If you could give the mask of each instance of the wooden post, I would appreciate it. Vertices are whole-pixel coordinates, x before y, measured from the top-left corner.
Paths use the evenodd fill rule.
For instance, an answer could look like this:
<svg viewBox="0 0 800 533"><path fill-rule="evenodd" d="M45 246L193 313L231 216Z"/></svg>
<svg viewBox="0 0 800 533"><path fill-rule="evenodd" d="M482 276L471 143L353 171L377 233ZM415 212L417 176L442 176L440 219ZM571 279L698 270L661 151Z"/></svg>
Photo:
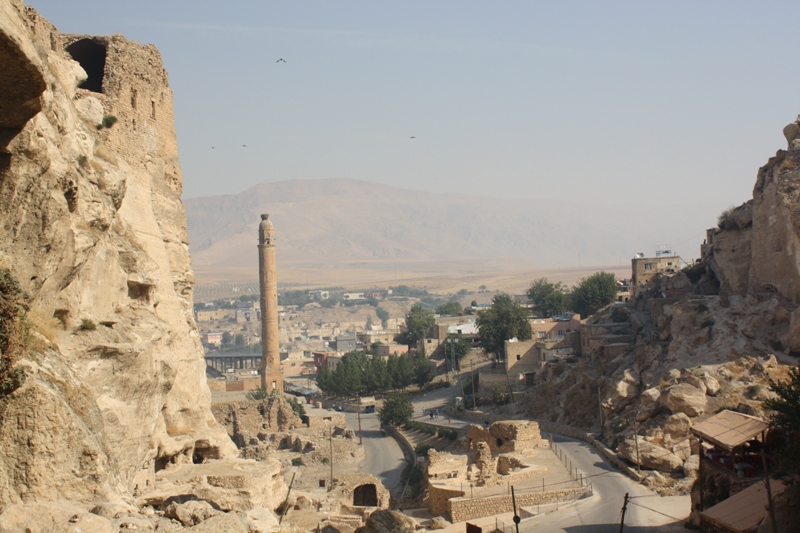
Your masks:
<svg viewBox="0 0 800 533"><path fill-rule="evenodd" d="M770 516L772 523L772 527L773 533L778 533L777 525L774 510L774 506L772 497L771 486L767 469L767 464L763 446L761 450L762 465L764 472L764 481L766 486L768 498L769 506Z"/></svg>

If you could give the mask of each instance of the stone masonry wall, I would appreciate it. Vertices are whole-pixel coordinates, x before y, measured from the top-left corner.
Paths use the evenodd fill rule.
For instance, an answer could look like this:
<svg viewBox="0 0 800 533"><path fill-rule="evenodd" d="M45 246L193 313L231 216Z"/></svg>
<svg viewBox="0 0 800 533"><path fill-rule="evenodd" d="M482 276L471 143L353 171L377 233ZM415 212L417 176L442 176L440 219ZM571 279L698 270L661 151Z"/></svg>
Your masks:
<svg viewBox="0 0 800 533"><path fill-rule="evenodd" d="M460 522L513 511L513 504L511 495L502 495L483 498L453 498L447 501L447 510L451 522ZM517 508L539 504L571 501L590 494L590 490L587 486L578 488L544 492L522 493L515 494Z"/></svg>

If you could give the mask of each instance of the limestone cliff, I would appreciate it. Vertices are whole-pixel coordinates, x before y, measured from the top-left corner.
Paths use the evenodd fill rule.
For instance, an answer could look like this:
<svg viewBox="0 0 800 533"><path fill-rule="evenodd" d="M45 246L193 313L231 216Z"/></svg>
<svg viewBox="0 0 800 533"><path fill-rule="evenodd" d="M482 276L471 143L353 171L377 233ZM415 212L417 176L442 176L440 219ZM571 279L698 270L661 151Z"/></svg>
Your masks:
<svg viewBox="0 0 800 533"><path fill-rule="evenodd" d="M235 446L211 415L202 346L192 315L193 275L190 262L184 209L180 199L182 181L173 122L172 95L158 51L151 45L143 46L120 37L66 36L19 0L0 0L0 265L11 269L31 296L36 343L24 365L28 377L23 386L0 400L0 508L19 502L65 499L84 502L122 498L151 490L155 472L169 464L236 455Z"/></svg>
<svg viewBox="0 0 800 533"><path fill-rule="evenodd" d="M670 490L688 490L698 470L698 449L689 432L692 425L726 408L764 417L762 402L774 394L769 389L770 380L786 380L788 364L795 364L800 347L800 139L800 122L785 128L789 149L781 150L758 171L753 199L720 215L718 227L708 230L701 261L675 274L655 276L629 303L616 303L589 318L582 331L581 356L548 363L536 374L537 387L523 400L526 411L536 419L593 429L625 459L671 475L651 474L645 482L657 486L670 486Z"/></svg>

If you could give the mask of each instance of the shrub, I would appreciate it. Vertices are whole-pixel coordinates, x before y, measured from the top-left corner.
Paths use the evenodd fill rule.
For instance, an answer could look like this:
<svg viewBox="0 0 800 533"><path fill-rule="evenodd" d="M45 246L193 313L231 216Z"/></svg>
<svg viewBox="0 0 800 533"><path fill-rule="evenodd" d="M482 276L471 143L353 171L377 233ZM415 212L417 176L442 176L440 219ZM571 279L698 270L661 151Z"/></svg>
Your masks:
<svg viewBox="0 0 800 533"><path fill-rule="evenodd" d="M87 161L87 157L83 154L78 157L78 162L80 166L86 166Z"/></svg>
<svg viewBox="0 0 800 533"><path fill-rule="evenodd" d="M327 465L331 463L330 462L329 458L325 457L324 456L321 460L321 462L323 465Z"/></svg>
<svg viewBox="0 0 800 533"><path fill-rule="evenodd" d="M245 397L249 400L256 401L260 401L269 398L271 395L266 388L263 387L256 389L245 392Z"/></svg>
<svg viewBox="0 0 800 533"><path fill-rule="evenodd" d="M117 122L118 118L112 115L108 115L103 117L101 124L97 124L97 129L100 130L104 128L110 128Z"/></svg>
<svg viewBox="0 0 800 533"><path fill-rule="evenodd" d="M731 206L720 214L718 217L718 228L723 230L736 228L737 226L733 218L733 215L736 208L735 206Z"/></svg>
<svg viewBox="0 0 800 533"><path fill-rule="evenodd" d="M293 399L289 398L287 400L290 406L295 413L301 418L306 415L305 409L303 404Z"/></svg>
<svg viewBox="0 0 800 533"><path fill-rule="evenodd" d="M415 446L415 453L420 456L428 455L427 454L428 450L432 448L429 444L424 444L420 443Z"/></svg>
<svg viewBox="0 0 800 533"><path fill-rule="evenodd" d="M293 458L291 462L292 466L298 467L300 466L304 466L304 463L302 458L300 457L295 457L297 458Z"/></svg>
<svg viewBox="0 0 800 533"><path fill-rule="evenodd" d="M80 330L92 331L96 330L96 324L93 320L89 319L82 319L81 323Z"/></svg>

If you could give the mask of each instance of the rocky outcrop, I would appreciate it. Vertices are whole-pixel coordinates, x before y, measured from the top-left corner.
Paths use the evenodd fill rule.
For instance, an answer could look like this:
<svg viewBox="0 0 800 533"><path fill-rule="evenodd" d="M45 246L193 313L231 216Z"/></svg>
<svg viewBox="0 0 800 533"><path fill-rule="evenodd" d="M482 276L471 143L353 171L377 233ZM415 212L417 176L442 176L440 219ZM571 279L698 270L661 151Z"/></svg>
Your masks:
<svg viewBox="0 0 800 533"><path fill-rule="evenodd" d="M637 435L638 447L637 452L637 443L631 439L627 439L620 443L618 450L620 454L626 459L635 464L639 464L646 468L660 470L666 472L672 472L680 470L683 465L684 461L674 454L665 448L652 443Z"/></svg>
<svg viewBox="0 0 800 533"><path fill-rule="evenodd" d="M189 259L184 210L180 200L181 176L172 116L172 96L158 50L117 37L66 36L18 0L0 0L0 221L0 266L9 268L31 296L34 338L28 359L21 362L28 376L23 386L0 400L0 509L14 503L66 499L87 503L128 499L153 489L156 472L173 464L199 462L237 454L234 445L212 416L201 343L192 315L193 276Z"/></svg>

